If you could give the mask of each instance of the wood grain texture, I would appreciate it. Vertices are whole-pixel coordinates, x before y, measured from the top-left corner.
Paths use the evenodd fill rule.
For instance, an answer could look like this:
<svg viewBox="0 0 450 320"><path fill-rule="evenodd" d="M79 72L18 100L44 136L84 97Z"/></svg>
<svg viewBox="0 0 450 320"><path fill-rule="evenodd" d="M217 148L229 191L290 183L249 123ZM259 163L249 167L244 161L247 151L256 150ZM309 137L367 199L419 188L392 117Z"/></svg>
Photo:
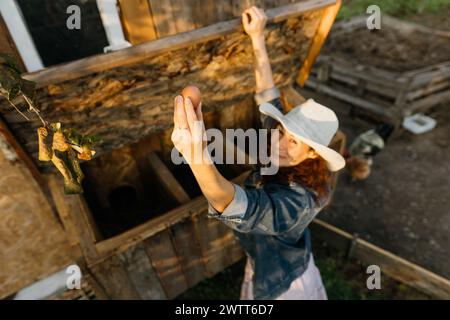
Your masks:
<svg viewBox="0 0 450 320"><path fill-rule="evenodd" d="M119 0L118 2L120 9L122 24L127 40L134 45L149 41L157 38L155 27L151 13L148 0Z"/></svg>
<svg viewBox="0 0 450 320"><path fill-rule="evenodd" d="M174 298L183 292L188 288L188 283L182 267L181 266L179 258L174 248L169 230L165 230L147 239L143 243L145 248L159 279L168 299L172 299Z"/></svg>
<svg viewBox="0 0 450 320"><path fill-rule="evenodd" d="M123 262L129 277L141 299L146 300L161 299L165 299L167 298L156 272L152 266L149 258L143 244L139 243L119 255Z"/></svg>
<svg viewBox="0 0 450 320"><path fill-rule="evenodd" d="M150 166L157 177L159 183L166 193L176 200L179 204L183 204L189 202L190 198L184 189L175 178L168 168L164 164L156 153L152 152L147 156Z"/></svg>
<svg viewBox="0 0 450 320"><path fill-rule="evenodd" d="M312 42L308 55L303 63L298 75L297 82L302 86L303 86L315 61L332 26L343 1L339 0L334 5L326 7L324 10L323 15Z"/></svg>
<svg viewBox="0 0 450 320"><path fill-rule="evenodd" d="M174 13L171 1L152 0L148 0L149 2L154 24L156 29L158 38L166 37L167 36L176 34L177 30Z"/></svg>
<svg viewBox="0 0 450 320"><path fill-rule="evenodd" d="M55 218L50 205L40 187L33 178L28 169L21 162L12 163L5 158L2 152L0 152L0 265L0 298L3 298L34 282L62 269L77 259L80 253L71 246L62 227Z"/></svg>
<svg viewBox="0 0 450 320"><path fill-rule="evenodd" d="M98 261L100 257L96 249L95 244L98 238L98 232L89 212L86 205L79 195L66 195L63 190L63 181L62 177L53 174L48 176L48 180L50 191L55 202L56 207L60 215L63 222L70 233L75 233L79 244L84 256L88 263L92 263Z"/></svg>
<svg viewBox="0 0 450 320"><path fill-rule="evenodd" d="M99 284L110 299L117 300L140 299L139 293L137 291L127 273L122 259L118 256L114 255L96 264L89 266L91 274Z"/></svg>
<svg viewBox="0 0 450 320"><path fill-rule="evenodd" d="M178 33L182 32L186 32L195 29L196 25L194 17L194 11L196 9L193 5L195 1L189 0L170 0L172 10L172 14L174 18L173 22L175 26Z"/></svg>
<svg viewBox="0 0 450 320"><path fill-rule="evenodd" d="M189 287L191 287L203 280L206 276L206 266L205 266L201 250L198 240L195 236L195 232L192 219L188 218L174 225L170 228L175 250L187 281Z"/></svg>

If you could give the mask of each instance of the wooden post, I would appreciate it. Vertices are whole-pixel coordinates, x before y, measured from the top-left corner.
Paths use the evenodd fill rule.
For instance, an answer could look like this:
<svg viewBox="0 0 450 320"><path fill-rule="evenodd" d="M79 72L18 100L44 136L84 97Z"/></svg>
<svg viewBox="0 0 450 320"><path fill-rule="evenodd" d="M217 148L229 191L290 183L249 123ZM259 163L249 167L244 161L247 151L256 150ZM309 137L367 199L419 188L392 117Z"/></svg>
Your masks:
<svg viewBox="0 0 450 320"><path fill-rule="evenodd" d="M148 155L148 161L154 173L157 177L159 182L166 192L174 198L179 204L183 204L189 202L190 198L184 189L166 166L160 159L156 153L153 152Z"/></svg>
<svg viewBox="0 0 450 320"><path fill-rule="evenodd" d="M342 1L338 0L335 4L327 7L323 11L323 16L312 42L310 49L306 58L301 68L298 76L297 81L301 86L303 86L315 61L315 60L318 55L329 32L334 21L341 6Z"/></svg>
<svg viewBox="0 0 450 320"><path fill-rule="evenodd" d="M79 244L88 264L98 261L100 256L95 246L96 238L95 228L90 221L89 214L86 210L85 204L83 203L78 195L65 195L62 180L63 179L54 175L50 175L48 180L51 193L56 205L57 209L61 216L64 224L65 222L67 230L72 230L71 232L75 231L78 237Z"/></svg>

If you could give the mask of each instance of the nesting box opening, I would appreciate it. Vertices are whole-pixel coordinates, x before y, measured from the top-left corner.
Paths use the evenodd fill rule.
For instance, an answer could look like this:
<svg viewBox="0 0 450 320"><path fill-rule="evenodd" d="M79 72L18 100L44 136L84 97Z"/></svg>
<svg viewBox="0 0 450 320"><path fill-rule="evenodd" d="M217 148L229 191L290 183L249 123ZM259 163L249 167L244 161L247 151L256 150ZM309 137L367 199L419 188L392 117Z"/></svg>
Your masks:
<svg viewBox="0 0 450 320"><path fill-rule="evenodd" d="M158 175L162 169L155 168L147 157L136 152L136 147L132 145L127 145L95 159L91 162L86 162L82 166L86 176L83 185L85 191L84 196L95 224L103 240L123 233L151 219L159 216L179 205L164 189Z"/></svg>

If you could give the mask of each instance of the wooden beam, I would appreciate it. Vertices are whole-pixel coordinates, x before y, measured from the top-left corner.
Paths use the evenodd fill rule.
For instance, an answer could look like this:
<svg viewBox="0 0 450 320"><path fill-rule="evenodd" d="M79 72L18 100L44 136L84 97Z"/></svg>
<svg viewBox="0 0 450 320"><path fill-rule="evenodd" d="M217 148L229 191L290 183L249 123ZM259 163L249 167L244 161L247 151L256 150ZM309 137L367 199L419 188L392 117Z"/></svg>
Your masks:
<svg viewBox="0 0 450 320"><path fill-rule="evenodd" d="M172 196L179 204L183 204L188 202L191 200L189 196L181 185L176 179L171 172L167 167L160 159L156 153L152 152L148 155L148 161L152 169L153 173L157 176L159 184L164 188L165 192Z"/></svg>
<svg viewBox="0 0 450 320"><path fill-rule="evenodd" d="M345 92L330 87L324 84L322 84L313 79L307 79L306 86L312 88L318 92L326 94L347 102L359 107L367 111L372 114L377 115L386 121L390 123L397 124L400 118L398 114L393 110L383 106L349 94Z"/></svg>
<svg viewBox="0 0 450 320"><path fill-rule="evenodd" d="M301 68L298 76L297 81L301 86L303 86L318 55L329 32L334 21L341 6L342 0L338 0L334 5L329 6L323 10L323 16L318 28L312 41L312 44L309 51L307 56Z"/></svg>
<svg viewBox="0 0 450 320"><path fill-rule="evenodd" d="M48 182L51 194L54 200L57 209L66 228L76 232L78 237L79 244L88 264L92 263L99 260L100 256L95 246L96 238L95 227L87 216L91 213L87 212L86 211L85 203L81 202L79 195L65 195L62 180L63 179L53 174L49 175Z"/></svg>
<svg viewBox="0 0 450 320"><path fill-rule="evenodd" d="M92 73L114 68L125 65L136 63L143 60L169 51L183 48L204 42L219 38L230 33L243 31L240 18L218 23L198 29L170 36L107 54L101 54L52 67L47 68L41 71L27 74L23 78L37 82L37 86L40 87L65 81L78 78ZM335 9L336 3L340 4L340 0L312 0L308 1L295 3L267 10L268 23L276 23L291 18L299 16L306 12L323 8L332 5ZM315 46L316 51L320 49L318 42ZM322 32L324 32L326 26L322 26Z"/></svg>
<svg viewBox="0 0 450 320"><path fill-rule="evenodd" d="M312 235L329 244L338 250L347 251L352 245L351 257L361 261L366 264L375 264L379 266L382 273L433 297L443 299L450 299L450 281L415 264L394 254L376 246L364 240L357 238L346 232L319 219L315 219L311 225Z"/></svg>

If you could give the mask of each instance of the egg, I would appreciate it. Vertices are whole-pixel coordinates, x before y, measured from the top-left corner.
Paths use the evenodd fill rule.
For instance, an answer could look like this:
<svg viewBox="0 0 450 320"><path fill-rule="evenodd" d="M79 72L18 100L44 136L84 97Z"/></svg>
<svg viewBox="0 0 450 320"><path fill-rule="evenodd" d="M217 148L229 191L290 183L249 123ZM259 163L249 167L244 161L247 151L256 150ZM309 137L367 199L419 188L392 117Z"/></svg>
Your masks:
<svg viewBox="0 0 450 320"><path fill-rule="evenodd" d="M185 100L188 96L189 97L195 109L197 108L201 100L201 95L200 91L197 87L193 85L189 85L182 90L181 94Z"/></svg>

